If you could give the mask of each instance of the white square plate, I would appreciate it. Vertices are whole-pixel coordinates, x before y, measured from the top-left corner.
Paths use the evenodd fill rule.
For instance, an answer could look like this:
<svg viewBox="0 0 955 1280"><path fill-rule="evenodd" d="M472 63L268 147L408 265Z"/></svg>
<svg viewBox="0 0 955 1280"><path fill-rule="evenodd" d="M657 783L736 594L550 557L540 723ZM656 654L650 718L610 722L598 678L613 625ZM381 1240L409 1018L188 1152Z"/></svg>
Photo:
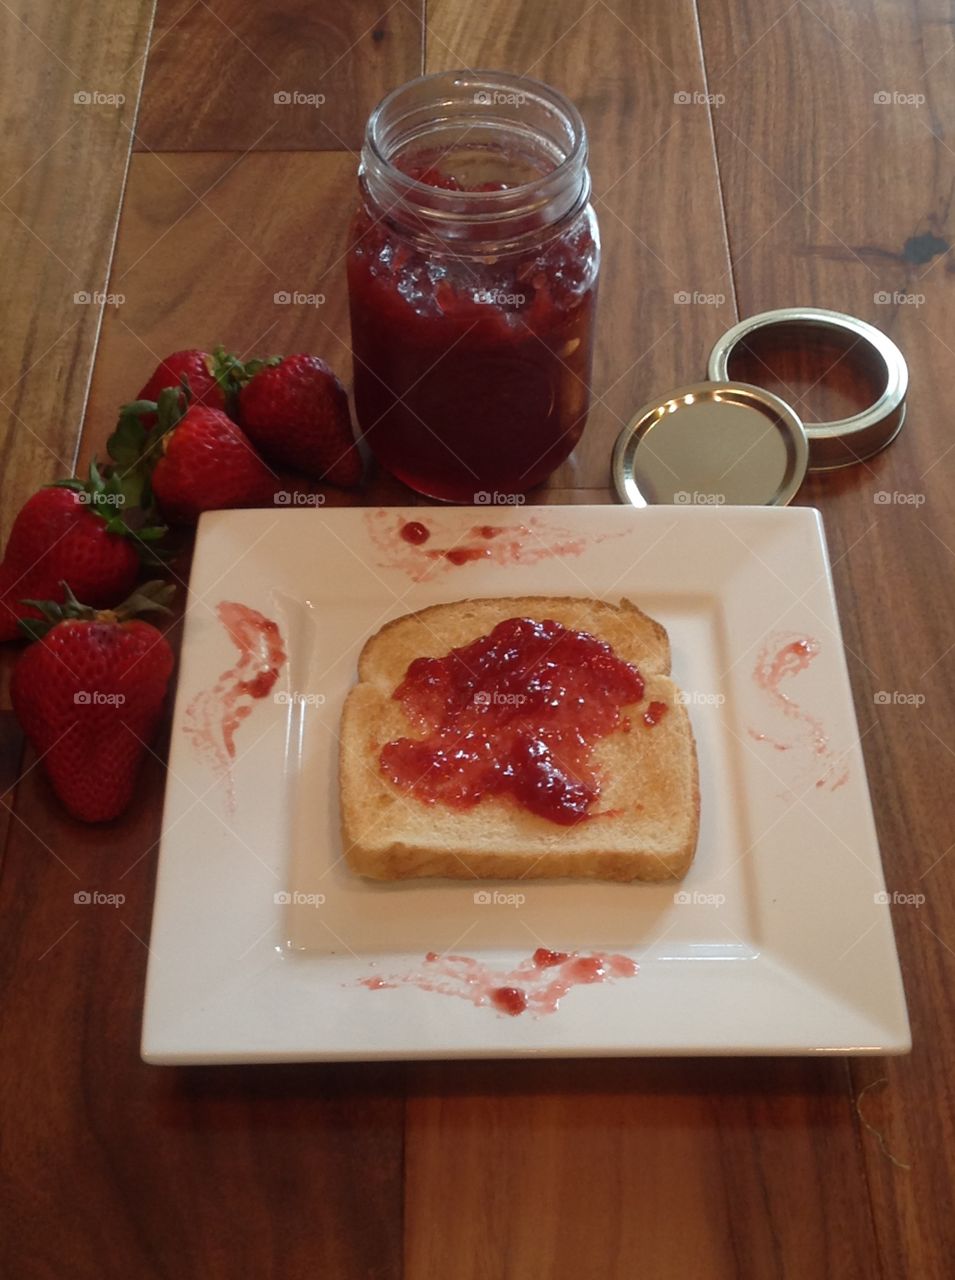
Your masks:
<svg viewBox="0 0 955 1280"><path fill-rule="evenodd" d="M820 518L812 509L575 507L240 511L205 514L198 529L173 729L144 1014L143 1057L155 1063L439 1057L898 1053L910 1048L906 1010ZM562 881L370 883L351 874L343 860L337 800L337 731L343 698L355 680L359 648L386 621L433 603L470 597L530 594L627 596L663 623L671 635L674 677L685 693L698 747L703 812L697 856L684 882L659 885ZM403 982L373 990L361 980L404 976L421 969L426 952L461 952L504 972L540 947L623 952L640 962L636 978L569 990L553 1015L512 1017ZM221 601L237 601L277 621L288 655L274 688L238 726L231 769L215 769L189 732L189 707L235 663L235 649L215 612ZM812 642L813 660L777 683L784 702L756 678L756 669L801 636ZM397 536L405 521L424 521L432 535L420 548ZM477 546L479 557L455 564L440 552Z"/></svg>

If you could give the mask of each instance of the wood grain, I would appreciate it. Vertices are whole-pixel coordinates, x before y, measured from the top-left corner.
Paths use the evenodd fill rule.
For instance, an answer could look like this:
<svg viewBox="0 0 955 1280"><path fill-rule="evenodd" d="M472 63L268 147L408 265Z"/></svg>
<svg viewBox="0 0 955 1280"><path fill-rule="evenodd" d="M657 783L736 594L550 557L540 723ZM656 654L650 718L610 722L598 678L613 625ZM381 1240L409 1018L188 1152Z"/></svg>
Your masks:
<svg viewBox="0 0 955 1280"><path fill-rule="evenodd" d="M85 828L64 818L37 770L22 782L4 870L4 927L0 941L0 970L5 994L0 1019L0 1036L17 1058L8 1057L0 1097L4 1114L5 1226L0 1238L0 1274L90 1280L126 1276L162 1280L174 1275L304 1277L315 1273L392 1280L400 1275L402 1071L382 1066L176 1071L148 1068L139 1060L139 1038L160 807L166 771L156 758L148 763L134 812L106 828ZM76 903L74 894L96 890L126 898L119 906Z"/></svg>
<svg viewBox="0 0 955 1280"><path fill-rule="evenodd" d="M12 818L13 796L21 773L24 741L22 732L11 710L1 710L0 715L0 852L5 848L7 835ZM6 677L3 681L3 699L0 706L9 706L9 697Z"/></svg>
<svg viewBox="0 0 955 1280"><path fill-rule="evenodd" d="M100 349L92 384L86 436L90 446L99 447L112 427L118 405L133 397L163 355L190 345L210 349L218 342L245 355L314 350L350 381L349 335L344 270L348 224L353 208L356 162L349 153L135 154L131 162L123 224L118 238L112 288L125 292L126 304L105 316ZM277 301L287 295L312 299L301 303Z"/></svg>
<svg viewBox="0 0 955 1280"><path fill-rule="evenodd" d="M200 0L160 0L136 140L140 148L167 151L284 150L332 150L359 147L368 114L389 89L421 73L421 0L384 3L379 0L352 0L342 5L317 4L312 0L277 0L265 5L251 5L242 0L217 0L213 6Z"/></svg>
<svg viewBox="0 0 955 1280"><path fill-rule="evenodd" d="M851 312L885 329L903 349L911 372L908 419L897 441L880 456L837 475L814 478L799 497L824 511L850 671L889 889L903 895L925 895L921 905L902 899L893 910L916 1047L910 1059L852 1063L853 1092L885 1077L861 1102L863 1116L884 1135L888 1151L912 1170L896 1167L869 1129L859 1128L885 1275L947 1276L955 1240L952 1207L955 1173L952 1074L938 1067L954 1054L952 980L955 969L955 868L950 797L955 774L955 647L955 599L949 589L955 552L955 458L949 425L955 320L952 196L955 186L955 107L950 90L955 57L948 18L930 5L871 1L863 6L702 1L701 17L711 90L726 97L713 115L741 313L804 302Z"/></svg>
<svg viewBox="0 0 955 1280"><path fill-rule="evenodd" d="M209 349L219 342L245 356L308 351L322 356L350 388L351 364L344 262L355 193L356 160L349 153L139 154L132 156L123 223L117 243L112 288L124 291L125 304L105 315L80 457L103 452L119 406L133 397L165 353L193 345ZM349 494L326 488L330 505L358 502L416 502L412 492L370 463L362 491Z"/></svg>
<svg viewBox="0 0 955 1280"><path fill-rule="evenodd" d="M455 1280L492 1280L537 1274L558 1280L584 1275L626 1280L638 1273L659 1280L682 1277L870 1277L879 1273L866 1210L859 1198L859 1162L851 1115L845 1103L845 1068L830 1062L662 1061L537 1063L429 1065L416 1074L410 1089L407 1127L406 1280L447 1274L453 1256ZM438 1217L432 1209L451 1189L450 1211Z"/></svg>
<svg viewBox="0 0 955 1280"><path fill-rule="evenodd" d="M151 15L151 0L105 0L94 9L39 0L0 7L0 73L5 89L0 98L0 133L4 140L3 176L0 180L0 230L4 243L4 267L0 281L0 309L6 325L0 351L0 466L3 502L0 506L0 536L5 537L15 512L40 483L71 473L103 302L82 300L105 291ZM95 95L125 96L124 103L90 99Z"/></svg>
<svg viewBox="0 0 955 1280"><path fill-rule="evenodd" d="M676 103L675 96L703 93L704 83L693 3L687 0L664 6L600 3L585 9L569 0L536 9L533 23L521 7L501 1L476 8L445 0L429 4L425 68L430 72L458 67L500 67L529 74L566 92L580 109L589 133L594 204L600 223L603 253L592 386L593 404L582 442L552 481L560 487L592 487L607 483L614 439L636 410L655 395L705 376L706 356L714 341L735 319L709 117L705 107Z"/></svg>

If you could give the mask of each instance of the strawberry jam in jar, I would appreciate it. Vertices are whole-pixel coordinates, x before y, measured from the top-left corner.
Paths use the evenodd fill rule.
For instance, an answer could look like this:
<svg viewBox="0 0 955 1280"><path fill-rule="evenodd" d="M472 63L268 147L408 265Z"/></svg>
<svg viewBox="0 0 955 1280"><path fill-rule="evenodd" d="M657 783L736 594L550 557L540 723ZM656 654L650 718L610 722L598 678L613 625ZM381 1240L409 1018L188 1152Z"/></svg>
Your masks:
<svg viewBox="0 0 955 1280"><path fill-rule="evenodd" d="M561 93L529 78L494 72L449 72L415 79L386 97L368 121L359 170L360 203L351 230L348 270L356 410L361 429L378 461L421 494L453 502L504 502L540 483L574 450L588 413L599 246L596 218L591 206L586 133L579 112Z"/></svg>

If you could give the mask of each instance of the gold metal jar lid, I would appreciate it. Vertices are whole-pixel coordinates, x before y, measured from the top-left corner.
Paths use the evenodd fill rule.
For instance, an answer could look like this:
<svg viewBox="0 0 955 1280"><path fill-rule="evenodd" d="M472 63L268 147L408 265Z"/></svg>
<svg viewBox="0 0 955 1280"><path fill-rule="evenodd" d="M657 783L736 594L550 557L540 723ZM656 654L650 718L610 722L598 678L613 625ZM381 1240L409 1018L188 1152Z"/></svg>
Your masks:
<svg viewBox="0 0 955 1280"><path fill-rule="evenodd" d="M847 314L819 308L801 307L772 310L747 318L728 330L715 344L709 357L708 376L718 383L734 376L734 356L746 348L757 353L759 341L785 341L797 348L804 341L824 336L838 343L843 353L838 359L882 391L864 411L840 420L804 424L809 446L809 471L824 471L851 465L870 457L888 445L900 431L905 415L908 374L905 359L896 344L875 326Z"/></svg>
<svg viewBox="0 0 955 1280"><path fill-rule="evenodd" d="M684 386L642 407L617 438L612 461L612 475L619 499L638 507L656 504L695 505L785 505L793 498L805 475L809 454L805 428L796 413L775 394L745 383L710 381Z"/></svg>

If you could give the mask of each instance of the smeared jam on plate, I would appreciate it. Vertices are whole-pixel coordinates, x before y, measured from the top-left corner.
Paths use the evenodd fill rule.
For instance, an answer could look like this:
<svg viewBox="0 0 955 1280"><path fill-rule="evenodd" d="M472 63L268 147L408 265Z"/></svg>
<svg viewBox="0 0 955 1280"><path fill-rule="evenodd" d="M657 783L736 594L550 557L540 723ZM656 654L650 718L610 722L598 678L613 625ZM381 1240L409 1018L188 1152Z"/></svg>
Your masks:
<svg viewBox="0 0 955 1280"><path fill-rule="evenodd" d="M541 947L528 959L508 971L496 970L472 957L428 952L421 967L403 974L366 977L359 984L371 990L394 989L401 986L414 986L423 991L460 998L480 1007L490 1007L500 1014L515 1017L527 1012L537 1016L555 1013L561 1000L575 985L598 985L603 982L634 977L639 970L636 962L623 954L560 952Z"/></svg>
<svg viewBox="0 0 955 1280"><path fill-rule="evenodd" d="M753 672L754 681L767 695L775 710L793 726L797 736L775 735L750 727L749 734L754 740L768 744L778 751L787 751L798 745L810 759L813 769L821 770L815 780L815 788L836 790L848 781L848 769L833 752L823 722L806 711L780 685L790 682L809 667L820 651L820 643L809 635L785 636L779 634L769 638L760 651Z"/></svg>
<svg viewBox="0 0 955 1280"><path fill-rule="evenodd" d="M221 601L215 611L239 654L237 663L221 674L214 686L197 694L187 708L185 730L198 750L208 757L229 785L230 807L234 802L231 790L231 765L236 755L235 736L240 725L252 712L256 702L268 696L286 659L285 646L277 623L251 607L238 602Z"/></svg>
<svg viewBox="0 0 955 1280"><path fill-rule="evenodd" d="M587 819L601 788L591 760L594 745L621 726L621 709L642 700L645 683L636 668L618 658L608 644L584 632L569 629L557 622L512 618L498 624L492 632L441 657L415 659L394 694L422 738L403 737L385 744L379 757L382 770L391 781L423 801L467 810L489 795L509 795L533 814L565 826Z"/></svg>
<svg viewBox="0 0 955 1280"><path fill-rule="evenodd" d="M403 572L413 581L424 581L475 563L505 567L536 564L556 559L563 560L583 555L587 550L608 540L627 536L627 528L593 531L558 524L551 518L525 513L519 524L503 518L501 522L462 527L461 520L445 512L429 514L427 521L416 519L408 520L386 508L365 511L365 525L378 557L377 565Z"/></svg>

